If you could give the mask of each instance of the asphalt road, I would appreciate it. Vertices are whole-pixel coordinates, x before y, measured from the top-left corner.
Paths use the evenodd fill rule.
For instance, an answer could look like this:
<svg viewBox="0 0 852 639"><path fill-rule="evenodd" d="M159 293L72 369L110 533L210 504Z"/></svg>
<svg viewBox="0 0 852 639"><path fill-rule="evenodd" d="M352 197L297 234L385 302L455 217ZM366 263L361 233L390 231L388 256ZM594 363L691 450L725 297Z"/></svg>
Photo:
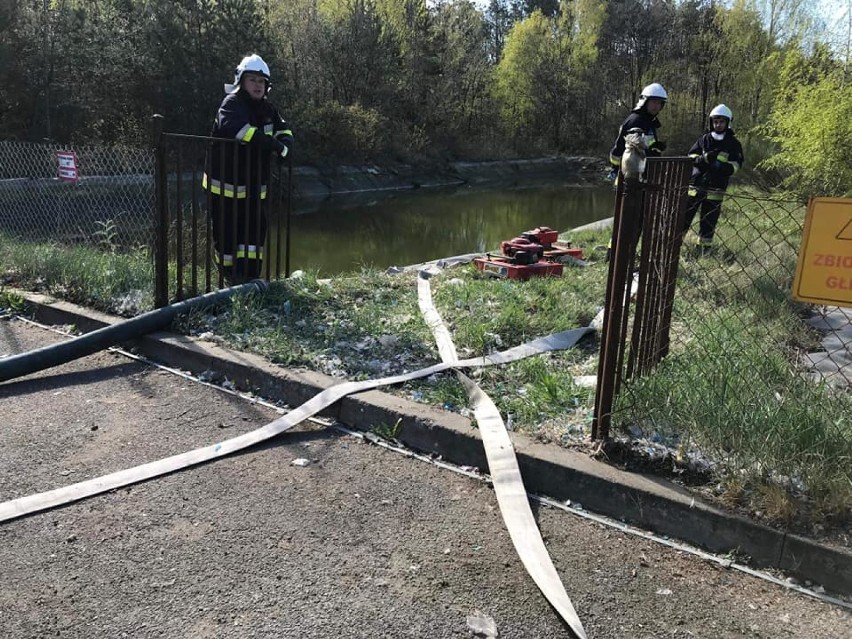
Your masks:
<svg viewBox="0 0 852 639"><path fill-rule="evenodd" d="M468 616L492 618L501 638L571 637L517 560L489 485L313 424L305 424L270 443L215 462L50 511L0 525L0 633L4 637L170 637L417 638L472 637ZM276 412L113 353L103 353L0 385L0 501L90 478L229 438L274 420ZM591 638L852 638L852 617L847 611L737 571L533 502L539 526L568 592ZM23 352L60 338L17 321L0 321L0 355Z"/></svg>

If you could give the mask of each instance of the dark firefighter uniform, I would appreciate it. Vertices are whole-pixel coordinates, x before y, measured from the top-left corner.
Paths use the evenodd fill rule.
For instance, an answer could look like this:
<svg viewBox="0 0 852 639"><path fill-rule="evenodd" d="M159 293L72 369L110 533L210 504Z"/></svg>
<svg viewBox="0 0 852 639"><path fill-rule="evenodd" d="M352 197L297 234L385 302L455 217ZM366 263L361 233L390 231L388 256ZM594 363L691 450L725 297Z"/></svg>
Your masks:
<svg viewBox="0 0 852 639"><path fill-rule="evenodd" d="M648 145L647 156L652 157L660 156L665 149L665 144L657 139L657 130L662 126L657 117L649 114L643 106L632 111L621 126L615 143L610 152L609 159L614 170L618 171L625 148L625 137L628 131L633 128L639 128L644 132L645 140Z"/></svg>
<svg viewBox="0 0 852 639"><path fill-rule="evenodd" d="M210 212L213 229L214 258L223 275L232 283L260 276L263 256L263 247L267 226L267 193L271 169L271 156L273 152L279 155L285 146L289 149L293 139L292 132L275 107L265 98L258 100L252 99L243 89L226 95L219 108L210 136L232 141L212 144L202 186L210 192Z"/></svg>
<svg viewBox="0 0 852 639"><path fill-rule="evenodd" d="M742 167L744 159L742 146L730 128L726 128L720 140L715 138L713 132L706 133L699 138L688 152L689 156L693 158L694 164L688 192L689 200L683 229L685 233L690 227L697 211L701 209L699 229L699 245L708 246L712 244L714 234L721 212L721 208L730 177Z"/></svg>

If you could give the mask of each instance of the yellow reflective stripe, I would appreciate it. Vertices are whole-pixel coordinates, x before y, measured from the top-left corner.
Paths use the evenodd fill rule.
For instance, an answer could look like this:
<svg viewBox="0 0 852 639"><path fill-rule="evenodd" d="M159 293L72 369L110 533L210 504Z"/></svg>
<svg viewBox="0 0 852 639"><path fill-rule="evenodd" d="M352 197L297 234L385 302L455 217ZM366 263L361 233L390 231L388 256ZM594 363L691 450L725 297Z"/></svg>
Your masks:
<svg viewBox="0 0 852 639"><path fill-rule="evenodd" d="M689 157L693 159L699 158L701 154L696 153L694 154L689 154Z"/></svg>
<svg viewBox="0 0 852 639"><path fill-rule="evenodd" d="M740 169L740 165L739 163L734 161L730 161L729 163L733 168L735 173Z"/></svg>
<svg viewBox="0 0 852 639"><path fill-rule="evenodd" d="M262 259L263 255L263 247L254 245L245 245L241 244L237 246L236 257L238 259L242 258L247 259Z"/></svg>
<svg viewBox="0 0 852 639"><path fill-rule="evenodd" d="M234 266L234 260L233 255L229 254L225 254L221 255L218 253L214 253L214 261L218 264L224 266Z"/></svg>
<svg viewBox="0 0 852 639"><path fill-rule="evenodd" d="M227 198L234 198L235 188L236 188L236 199L245 199L248 195L246 186L242 185L236 187L229 183L224 183L224 193L222 189L223 183L215 179L208 180L207 174L205 173L202 180L202 186L205 190L209 189L212 194L221 195ZM267 185L260 185L260 199L266 199L267 195Z"/></svg>
<svg viewBox="0 0 852 639"><path fill-rule="evenodd" d="M202 187L205 189L209 189L211 193L229 198L235 198L235 190L236 188L237 199L243 199L247 197L246 186L241 186L235 187L235 185L228 183L223 183L216 179L209 179L205 172L202 182Z"/></svg>
<svg viewBox="0 0 852 639"><path fill-rule="evenodd" d="M717 159L721 162L728 162L729 160L729 153L727 152L721 152L717 155Z"/></svg>
<svg viewBox="0 0 852 639"><path fill-rule="evenodd" d="M267 135L272 136L274 132L274 125L272 124L268 124L264 125L264 134Z"/></svg>
<svg viewBox="0 0 852 639"><path fill-rule="evenodd" d="M707 200L712 201L723 201L725 193L715 192L708 192L706 198Z"/></svg>
<svg viewBox="0 0 852 639"><path fill-rule="evenodd" d="M235 135L235 139L240 140L247 143L250 142L258 128L246 123Z"/></svg>
<svg viewBox="0 0 852 639"><path fill-rule="evenodd" d="M611 154L610 154L609 158L610 164L615 165L613 166L619 167L621 162L621 158L615 156Z"/></svg>
<svg viewBox="0 0 852 639"><path fill-rule="evenodd" d="M284 135L292 137L293 135L291 130L289 129L285 129L287 130L282 130L278 131L275 133L275 137L277 137L281 135Z"/></svg>
<svg viewBox="0 0 852 639"><path fill-rule="evenodd" d="M698 190L694 187L689 187L688 190L688 196L693 197L697 196L698 192Z"/></svg>

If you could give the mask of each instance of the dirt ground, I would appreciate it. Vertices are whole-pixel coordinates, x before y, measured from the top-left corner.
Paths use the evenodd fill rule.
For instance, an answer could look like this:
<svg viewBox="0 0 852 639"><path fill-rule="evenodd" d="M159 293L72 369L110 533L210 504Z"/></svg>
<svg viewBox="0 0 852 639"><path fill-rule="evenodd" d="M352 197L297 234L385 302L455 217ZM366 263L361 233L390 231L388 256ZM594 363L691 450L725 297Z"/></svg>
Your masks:
<svg viewBox="0 0 852 639"><path fill-rule="evenodd" d="M374 446L349 435L307 424L264 445L235 456L44 513L0 524L0 633L4 638L59 637L158 637L441 638L473 636L468 615L492 617L501 638L544 638L572 636L521 567L504 527L492 491L486 484ZM0 385L0 501L31 494L220 441L265 424L278 416L272 411L113 353L103 353ZM852 614L765 581L562 512L533 505L555 565L591 638L852 638ZM0 355L26 351L60 338L17 321L0 321ZM305 467L291 463L300 457L310 461Z"/></svg>

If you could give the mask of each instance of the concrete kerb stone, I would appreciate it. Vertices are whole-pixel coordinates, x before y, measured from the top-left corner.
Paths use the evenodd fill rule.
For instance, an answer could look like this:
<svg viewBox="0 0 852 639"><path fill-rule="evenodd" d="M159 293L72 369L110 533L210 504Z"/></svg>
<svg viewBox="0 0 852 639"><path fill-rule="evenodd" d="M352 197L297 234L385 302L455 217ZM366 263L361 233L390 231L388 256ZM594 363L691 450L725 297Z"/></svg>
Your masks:
<svg viewBox="0 0 852 639"><path fill-rule="evenodd" d="M662 479L626 472L591 459L587 455L557 446L542 444L520 434L511 433L527 491L581 504L586 509L715 552L749 557L754 567L778 568L802 580L808 580L836 593L852 595L852 552L782 532L713 507L697 499L678 486ZM375 390L347 396L321 414L359 430L391 428L398 440L415 450L438 455L452 463L484 469L488 468L479 434L468 418ZM129 346L155 361L196 374L211 371L232 381L238 387L296 407L340 380L315 372L282 369L255 355L235 352L205 341L167 333L153 333L133 341ZM54 324L72 324L87 332L122 320L36 294L24 294L38 321Z"/></svg>

